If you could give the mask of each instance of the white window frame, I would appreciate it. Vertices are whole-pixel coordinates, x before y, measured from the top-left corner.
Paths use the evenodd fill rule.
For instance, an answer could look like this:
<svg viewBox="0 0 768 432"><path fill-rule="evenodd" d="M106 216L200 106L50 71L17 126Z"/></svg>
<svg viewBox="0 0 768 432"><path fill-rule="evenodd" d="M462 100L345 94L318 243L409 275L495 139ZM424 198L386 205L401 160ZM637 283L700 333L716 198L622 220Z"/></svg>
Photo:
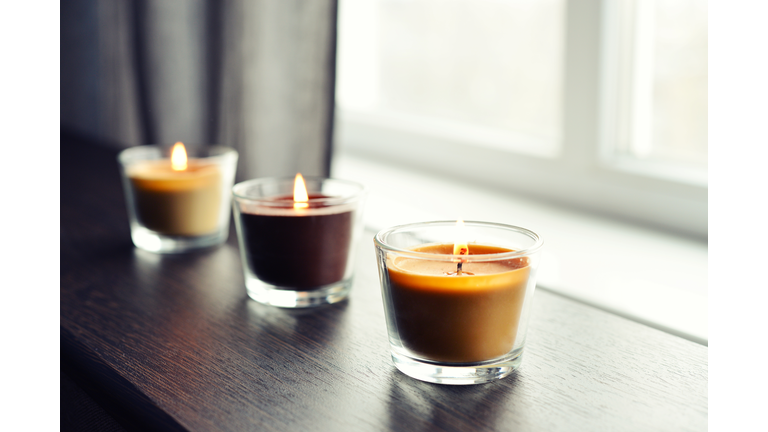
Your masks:
<svg viewBox="0 0 768 432"><path fill-rule="evenodd" d="M616 50L611 37L617 35L609 16L616 11L612 0L570 0L566 4L563 88L562 138L560 156L549 153L533 154L516 151L517 145L508 138L460 126L446 128L438 122L414 121L373 111L349 111L337 108L336 145L339 150L461 179L498 190L526 195L640 223L703 239L707 239L707 191L706 176L695 170L684 171L661 163L639 163L631 158L619 157L609 150L618 136L613 128L616 99L607 99L616 84Z"/></svg>

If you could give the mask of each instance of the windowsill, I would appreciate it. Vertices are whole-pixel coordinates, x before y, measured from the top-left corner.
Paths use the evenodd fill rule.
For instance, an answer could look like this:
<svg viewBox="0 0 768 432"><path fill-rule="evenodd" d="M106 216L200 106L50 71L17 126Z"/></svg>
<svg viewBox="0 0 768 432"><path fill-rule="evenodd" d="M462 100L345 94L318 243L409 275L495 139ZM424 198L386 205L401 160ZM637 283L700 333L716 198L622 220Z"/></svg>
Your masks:
<svg viewBox="0 0 768 432"><path fill-rule="evenodd" d="M545 289L705 345L708 341L708 291L707 264L708 248L705 242L677 236L615 220L539 202L516 195L487 190L467 183L418 172L339 151L334 157L332 171L334 177L358 181L370 188L365 210L365 225L375 231L390 226L420 221L461 219L490 221L523 226L540 234L545 242L537 287Z"/></svg>

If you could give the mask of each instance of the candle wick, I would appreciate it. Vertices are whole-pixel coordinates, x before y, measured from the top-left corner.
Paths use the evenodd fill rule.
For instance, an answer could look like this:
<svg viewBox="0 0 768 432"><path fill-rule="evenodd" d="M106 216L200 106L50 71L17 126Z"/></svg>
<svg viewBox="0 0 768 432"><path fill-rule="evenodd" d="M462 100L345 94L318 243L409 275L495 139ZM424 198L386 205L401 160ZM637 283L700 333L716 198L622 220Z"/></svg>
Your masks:
<svg viewBox="0 0 768 432"><path fill-rule="evenodd" d="M471 272L462 270L462 264L460 261L457 265L457 271L455 272L443 272L444 275L451 276L456 276L469 275L474 276L475 274Z"/></svg>

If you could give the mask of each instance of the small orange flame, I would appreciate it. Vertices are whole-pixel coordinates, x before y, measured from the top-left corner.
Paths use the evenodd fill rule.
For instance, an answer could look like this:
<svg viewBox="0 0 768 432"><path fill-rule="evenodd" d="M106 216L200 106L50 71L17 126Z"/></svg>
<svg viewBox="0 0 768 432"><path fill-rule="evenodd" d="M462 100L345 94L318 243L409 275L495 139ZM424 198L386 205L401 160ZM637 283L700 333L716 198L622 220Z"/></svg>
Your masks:
<svg viewBox="0 0 768 432"><path fill-rule="evenodd" d="M475 274L464 270L463 269L463 264L468 261L464 256L468 255L469 251L463 220L459 219L456 224L455 241L453 251L453 256L460 256L452 259L452 261L457 263L457 268L456 272L446 273L452 276L473 275Z"/></svg>
<svg viewBox="0 0 768 432"><path fill-rule="evenodd" d="M463 220L459 219L456 224L457 228L457 236L454 244L453 255L467 255L469 250L468 245L465 238L464 229L464 224Z"/></svg>
<svg viewBox="0 0 768 432"><path fill-rule="evenodd" d="M308 208L308 195L305 183L303 178L301 174L297 173L295 178L294 187L294 193L293 197L294 201L294 209L301 209Z"/></svg>
<svg viewBox="0 0 768 432"><path fill-rule="evenodd" d="M171 156L171 166L174 171L182 171L187 169L187 154L184 145L180 142L176 142L172 149Z"/></svg>

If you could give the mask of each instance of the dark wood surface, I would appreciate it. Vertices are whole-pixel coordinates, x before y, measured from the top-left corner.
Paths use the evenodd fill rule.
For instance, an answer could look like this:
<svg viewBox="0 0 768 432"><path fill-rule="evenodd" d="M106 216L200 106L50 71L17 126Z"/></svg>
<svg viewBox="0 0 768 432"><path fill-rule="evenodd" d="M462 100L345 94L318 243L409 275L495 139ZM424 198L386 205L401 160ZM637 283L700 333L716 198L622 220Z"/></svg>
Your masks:
<svg viewBox="0 0 768 432"><path fill-rule="evenodd" d="M357 246L356 279L349 301L313 310L285 310L262 305L247 299L234 227L225 246L186 255L160 256L133 248L114 150L63 133L61 144L60 332L62 369L123 425L132 430L244 431L249 430L391 431L630 430L707 430L707 348L541 290L537 290L522 366L514 375L493 383L473 386L441 386L413 380L399 372L390 361L371 232Z"/></svg>

